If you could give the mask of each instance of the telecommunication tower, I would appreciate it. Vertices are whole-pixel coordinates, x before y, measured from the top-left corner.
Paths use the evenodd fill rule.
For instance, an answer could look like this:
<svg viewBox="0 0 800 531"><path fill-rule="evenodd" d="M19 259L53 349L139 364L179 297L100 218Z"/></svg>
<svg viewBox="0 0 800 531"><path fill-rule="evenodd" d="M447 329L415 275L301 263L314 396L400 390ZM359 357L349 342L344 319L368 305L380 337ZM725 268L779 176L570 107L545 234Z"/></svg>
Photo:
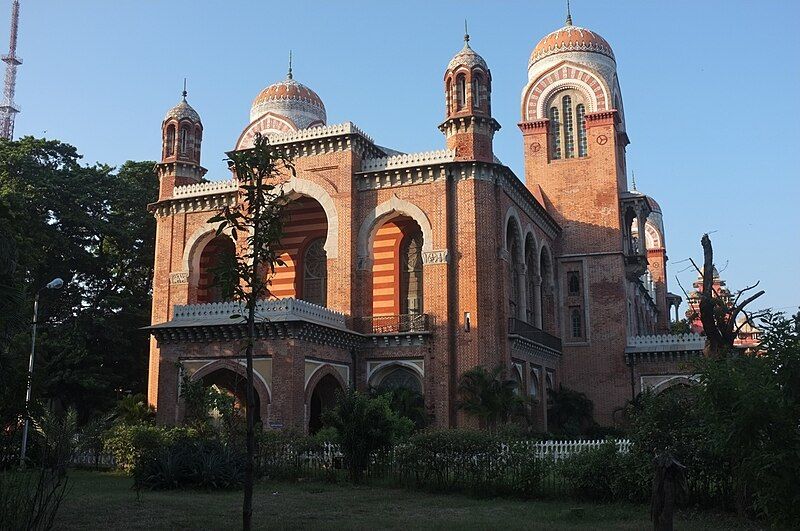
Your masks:
<svg viewBox="0 0 800 531"><path fill-rule="evenodd" d="M3 97L3 101L0 105L0 136L9 140L13 138L15 115L21 111L14 102L16 77L17 67L23 62L16 54L17 40L18 32L19 10L20 7L19 0L13 0L12 5L10 38L9 53L2 56L2 61L6 63L5 77Z"/></svg>

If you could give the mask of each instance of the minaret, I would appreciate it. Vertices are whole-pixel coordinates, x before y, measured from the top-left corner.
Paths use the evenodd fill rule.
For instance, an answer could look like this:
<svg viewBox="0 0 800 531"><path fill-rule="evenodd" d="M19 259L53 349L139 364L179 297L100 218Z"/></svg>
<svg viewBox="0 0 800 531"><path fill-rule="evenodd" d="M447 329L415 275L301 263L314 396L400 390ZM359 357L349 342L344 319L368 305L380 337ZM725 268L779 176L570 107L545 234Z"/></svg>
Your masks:
<svg viewBox="0 0 800 531"><path fill-rule="evenodd" d="M184 88L181 101L166 114L162 124L162 153L161 162L157 165L157 169L161 183L159 199L164 199L172 196L172 192L175 186L201 182L207 170L200 165L201 146L203 127L199 115L187 102L186 82L184 79Z"/></svg>
<svg viewBox="0 0 800 531"><path fill-rule="evenodd" d="M18 33L19 7L19 0L12 1L12 8L9 53L2 56L2 61L6 63L3 105L0 105L0 136L9 140L13 139L15 115L21 111L14 102L17 67L22 64L21 58L17 57L16 52Z"/></svg>
<svg viewBox="0 0 800 531"><path fill-rule="evenodd" d="M456 150L456 160L477 160L492 163L494 159L492 143L494 134L501 127L491 115L491 73L484 59L469 46L470 37L465 24L464 46L450 61L444 75L446 103L446 119L438 128L445 134L447 141L447 148Z"/></svg>

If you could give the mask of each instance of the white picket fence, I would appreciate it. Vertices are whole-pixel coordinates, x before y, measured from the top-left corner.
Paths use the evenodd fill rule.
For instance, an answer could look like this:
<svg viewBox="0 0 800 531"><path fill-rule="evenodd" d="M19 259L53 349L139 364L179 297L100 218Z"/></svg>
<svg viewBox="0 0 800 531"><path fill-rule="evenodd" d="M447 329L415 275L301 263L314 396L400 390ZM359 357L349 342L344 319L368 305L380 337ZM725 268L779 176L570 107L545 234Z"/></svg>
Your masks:
<svg viewBox="0 0 800 531"><path fill-rule="evenodd" d="M632 444L629 439L612 439L608 440L577 440L559 441L555 440L539 441L517 441L512 443L518 450L520 444L535 453L536 458L556 461L578 452L597 448L610 441L614 443L620 453L629 453ZM71 463L76 466L82 466L106 468L112 468L116 466L115 458L109 454L101 454L97 455L91 452L84 452L74 454ZM332 443L324 443L322 452L308 453L301 455L304 461L329 464L343 456L339 445ZM510 449L509 444L504 443L502 447L506 451Z"/></svg>

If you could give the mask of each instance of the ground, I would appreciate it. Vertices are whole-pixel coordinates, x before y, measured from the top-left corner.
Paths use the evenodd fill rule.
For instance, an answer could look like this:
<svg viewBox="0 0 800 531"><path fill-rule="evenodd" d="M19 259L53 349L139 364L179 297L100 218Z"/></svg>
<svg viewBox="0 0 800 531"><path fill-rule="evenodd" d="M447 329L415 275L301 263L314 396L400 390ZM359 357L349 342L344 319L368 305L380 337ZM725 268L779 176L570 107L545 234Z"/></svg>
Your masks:
<svg viewBox="0 0 800 531"><path fill-rule="evenodd" d="M257 484L254 501L255 528L308 529L495 529L500 522L506 529L647 529L652 527L646 506L626 504L598 505L572 502L528 501L501 499L478 499L457 495L434 494L368 486L334 485L318 482L270 482ZM54 529L222 529L239 527L241 515L241 491L214 492L194 491L178 491L142 492L138 497L129 478L113 473L74 471L70 473L70 491L57 516ZM728 516L705 513L680 513L675 529L729 529L737 527L737 521Z"/></svg>

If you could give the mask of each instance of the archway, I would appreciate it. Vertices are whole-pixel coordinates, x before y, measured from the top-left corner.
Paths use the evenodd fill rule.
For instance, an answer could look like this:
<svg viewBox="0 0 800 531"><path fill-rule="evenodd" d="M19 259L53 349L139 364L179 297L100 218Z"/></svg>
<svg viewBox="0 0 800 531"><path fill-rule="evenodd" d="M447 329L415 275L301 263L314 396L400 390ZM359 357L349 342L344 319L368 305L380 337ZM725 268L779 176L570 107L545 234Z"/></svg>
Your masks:
<svg viewBox="0 0 800 531"><path fill-rule="evenodd" d="M218 389L227 393L234 397L234 406L238 403L243 412L246 401L246 377L245 366L233 359L223 359L206 364L190 375L191 381L202 381L204 385L217 385ZM256 420L266 424L268 420L268 411L271 400L271 393L261 374L254 370L254 385L256 409Z"/></svg>
<svg viewBox="0 0 800 531"><path fill-rule="evenodd" d="M335 406L337 392L343 391L341 384L331 373L324 375L315 385L309 401L309 433L315 433L323 427L322 416L325 411Z"/></svg>
<svg viewBox="0 0 800 531"><path fill-rule="evenodd" d="M236 249L233 240L226 235L221 234L210 240L203 248L199 256L197 280L196 295L197 303L211 303L229 300L232 294L232 286L225 286L220 283L219 276L219 268L229 264L236 258Z"/></svg>
<svg viewBox="0 0 800 531"><path fill-rule="evenodd" d="M234 413L240 414L242 419L246 418L247 403L246 396L246 378L238 373L226 368L220 368L199 378L205 387L211 387L219 392L229 395L233 400L233 407ZM261 418L261 401L257 391L254 395L254 415L257 423ZM211 412L212 416L218 416L224 413L219 411Z"/></svg>

